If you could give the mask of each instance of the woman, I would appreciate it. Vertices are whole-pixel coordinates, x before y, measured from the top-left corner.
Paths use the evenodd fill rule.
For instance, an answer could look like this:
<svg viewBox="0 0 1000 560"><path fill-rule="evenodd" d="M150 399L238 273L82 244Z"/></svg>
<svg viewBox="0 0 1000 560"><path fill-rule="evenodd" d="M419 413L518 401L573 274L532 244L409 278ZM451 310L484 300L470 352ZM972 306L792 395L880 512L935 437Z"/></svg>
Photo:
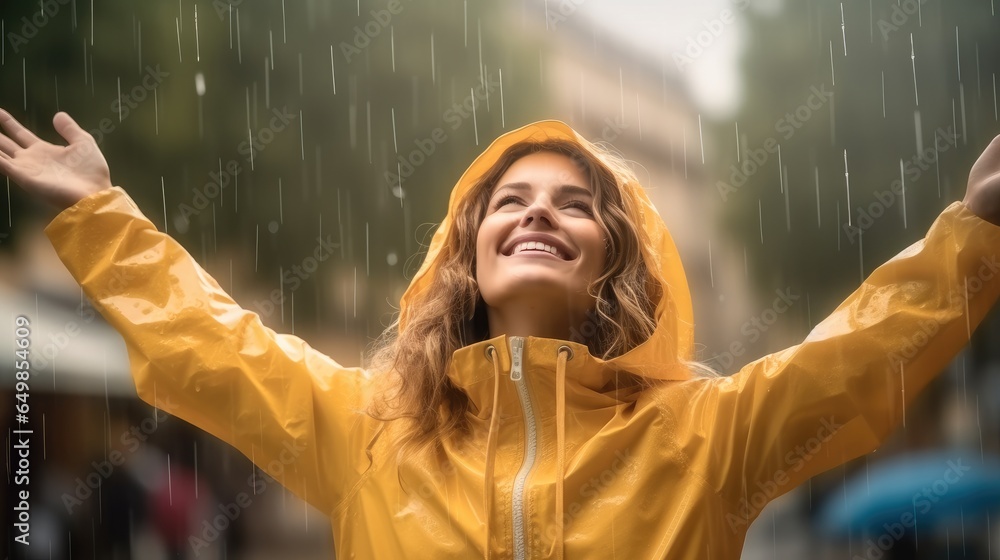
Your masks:
<svg viewBox="0 0 1000 560"><path fill-rule="evenodd" d="M400 312L370 370L344 368L292 336L276 334L237 305L174 240L156 230L120 187L113 187L105 161L90 136L62 112L53 121L68 147L47 144L0 111L0 170L33 194L63 209L46 230L63 262L126 342L139 396L234 445L280 482L329 516L339 558L739 558L746 530L766 503L822 471L874 450L900 422L908 403L961 348L1000 294L993 264L1000 242L1000 136L972 168L966 199L947 207L924 238L881 267L799 345L753 362L731 377L712 377L692 362L692 309L682 266L667 230L629 169L555 120L535 123L501 136L474 161L452 191L448 215L436 232L422 267L403 296Z"/></svg>

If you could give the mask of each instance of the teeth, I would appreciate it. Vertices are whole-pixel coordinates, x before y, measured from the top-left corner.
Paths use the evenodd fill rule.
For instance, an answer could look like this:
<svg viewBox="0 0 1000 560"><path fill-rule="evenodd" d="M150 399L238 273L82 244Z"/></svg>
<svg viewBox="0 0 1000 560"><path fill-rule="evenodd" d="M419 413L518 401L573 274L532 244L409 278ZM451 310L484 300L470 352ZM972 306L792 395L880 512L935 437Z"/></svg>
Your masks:
<svg viewBox="0 0 1000 560"><path fill-rule="evenodd" d="M541 242L529 241L531 242L524 242L517 245L511 253L514 254L529 250L539 250L548 252L562 259L562 256L556 248L545 244Z"/></svg>

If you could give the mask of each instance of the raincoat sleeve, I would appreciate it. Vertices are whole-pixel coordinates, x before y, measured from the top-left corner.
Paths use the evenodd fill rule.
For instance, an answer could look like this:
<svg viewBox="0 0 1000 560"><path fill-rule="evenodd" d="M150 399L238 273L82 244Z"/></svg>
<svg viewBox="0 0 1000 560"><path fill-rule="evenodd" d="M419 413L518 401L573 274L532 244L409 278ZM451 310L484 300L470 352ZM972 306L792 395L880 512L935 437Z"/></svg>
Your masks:
<svg viewBox="0 0 1000 560"><path fill-rule="evenodd" d="M319 510L329 513L343 493L357 478L355 450L364 455L366 422L358 410L368 383L361 369L345 369L295 336L277 334L262 324L258 315L239 307L175 240L155 228L120 187L93 194L60 213L45 229L59 256L99 312L124 338L139 398L206 431L237 448L272 477Z"/></svg>
<svg viewBox="0 0 1000 560"><path fill-rule="evenodd" d="M875 450L904 420L907 405L962 349L1000 295L1000 227L977 217L961 203L954 202L936 219L926 236L875 270L832 314L814 328L801 344L752 362L731 377L709 380L692 396L693 418L701 418L699 430L710 443L699 457L707 480L736 510L729 519L734 528L747 527L765 503L819 473Z"/></svg>

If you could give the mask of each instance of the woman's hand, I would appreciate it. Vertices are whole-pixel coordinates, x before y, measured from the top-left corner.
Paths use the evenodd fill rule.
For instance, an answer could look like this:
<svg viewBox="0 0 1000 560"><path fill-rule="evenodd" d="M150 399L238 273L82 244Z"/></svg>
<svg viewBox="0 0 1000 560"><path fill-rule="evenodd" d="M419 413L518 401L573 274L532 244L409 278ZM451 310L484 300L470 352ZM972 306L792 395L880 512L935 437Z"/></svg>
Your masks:
<svg viewBox="0 0 1000 560"><path fill-rule="evenodd" d="M6 175L30 194L47 202L62 210L91 194L112 187L108 164L92 136L78 125L67 113L59 112L54 116L53 123L57 132L68 142L68 146L55 145L42 140L14 119L9 113L0 108L0 174Z"/></svg>
<svg viewBox="0 0 1000 560"><path fill-rule="evenodd" d="M981 218L1000 226L1000 136L997 136L986 149L973 166L970 173L966 196L963 202L971 211Z"/></svg>

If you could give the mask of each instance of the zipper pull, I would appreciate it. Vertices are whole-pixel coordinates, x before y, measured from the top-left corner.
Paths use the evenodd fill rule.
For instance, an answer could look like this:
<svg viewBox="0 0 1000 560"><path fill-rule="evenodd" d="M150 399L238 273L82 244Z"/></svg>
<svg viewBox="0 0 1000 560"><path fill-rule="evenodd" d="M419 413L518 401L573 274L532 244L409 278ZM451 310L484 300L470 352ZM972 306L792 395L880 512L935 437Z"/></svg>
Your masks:
<svg viewBox="0 0 1000 560"><path fill-rule="evenodd" d="M512 381L520 381L522 378L522 369L523 349L524 341L522 337L511 337L511 346L512 364L510 376Z"/></svg>

